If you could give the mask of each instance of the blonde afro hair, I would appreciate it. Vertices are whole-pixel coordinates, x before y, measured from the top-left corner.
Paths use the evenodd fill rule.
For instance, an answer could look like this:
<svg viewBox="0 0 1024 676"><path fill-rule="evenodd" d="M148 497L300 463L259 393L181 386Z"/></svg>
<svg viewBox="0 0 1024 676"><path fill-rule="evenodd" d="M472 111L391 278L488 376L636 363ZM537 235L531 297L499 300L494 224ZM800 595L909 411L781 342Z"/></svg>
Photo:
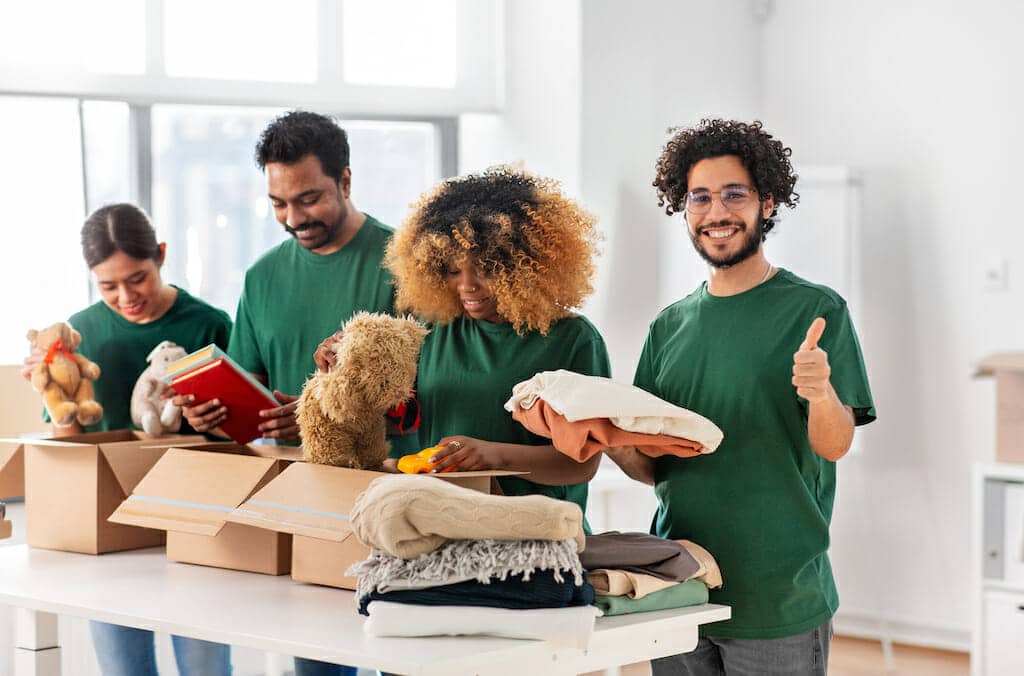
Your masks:
<svg viewBox="0 0 1024 676"><path fill-rule="evenodd" d="M398 310L407 310L430 322L446 323L465 313L458 299L446 286L449 267L471 262L488 281L500 314L520 334L533 329L545 335L553 323L571 314L593 292L592 280L599 236L595 228L596 218L563 195L556 181L527 174L507 167L495 167L485 172L446 180L422 196L392 239L386 251L385 264L396 280Z"/></svg>

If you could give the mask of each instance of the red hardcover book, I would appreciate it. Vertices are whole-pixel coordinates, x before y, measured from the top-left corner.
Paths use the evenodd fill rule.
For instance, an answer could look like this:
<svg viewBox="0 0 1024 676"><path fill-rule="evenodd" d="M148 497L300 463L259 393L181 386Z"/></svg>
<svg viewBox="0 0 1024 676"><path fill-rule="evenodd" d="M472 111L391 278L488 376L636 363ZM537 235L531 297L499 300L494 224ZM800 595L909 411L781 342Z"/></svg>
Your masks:
<svg viewBox="0 0 1024 676"><path fill-rule="evenodd" d="M260 410L281 406L271 392L229 360L222 357L205 363L195 368L176 375L171 380L172 387L180 394L193 394L199 402L217 399L227 408L227 419L220 424L220 429L235 441L244 444L262 435L257 427L265 420L258 415Z"/></svg>

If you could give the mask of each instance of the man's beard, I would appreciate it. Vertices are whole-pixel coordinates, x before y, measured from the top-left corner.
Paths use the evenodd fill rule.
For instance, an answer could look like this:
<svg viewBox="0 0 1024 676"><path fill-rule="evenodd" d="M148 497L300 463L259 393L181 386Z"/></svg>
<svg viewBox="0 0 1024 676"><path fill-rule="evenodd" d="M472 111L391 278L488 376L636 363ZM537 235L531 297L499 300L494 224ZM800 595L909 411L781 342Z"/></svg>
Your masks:
<svg viewBox="0 0 1024 676"><path fill-rule="evenodd" d="M757 253L764 238L764 224L765 220L759 212L753 229L748 229L745 223L741 221L722 221L711 224L702 225L697 234L689 233L691 241L696 251L709 265L721 269L729 268L749 258ZM714 258L703 246L700 240L700 230L721 225L740 225L741 233L745 233L745 238L740 249L726 258Z"/></svg>
<svg viewBox="0 0 1024 676"><path fill-rule="evenodd" d="M339 229L338 225L329 225L322 221L312 221L303 224L296 228L285 225L285 230L299 241L300 245L309 250L314 250L323 247L333 241L336 236ZM321 237L316 238L304 241L299 239L299 234L315 228L319 228L321 232Z"/></svg>

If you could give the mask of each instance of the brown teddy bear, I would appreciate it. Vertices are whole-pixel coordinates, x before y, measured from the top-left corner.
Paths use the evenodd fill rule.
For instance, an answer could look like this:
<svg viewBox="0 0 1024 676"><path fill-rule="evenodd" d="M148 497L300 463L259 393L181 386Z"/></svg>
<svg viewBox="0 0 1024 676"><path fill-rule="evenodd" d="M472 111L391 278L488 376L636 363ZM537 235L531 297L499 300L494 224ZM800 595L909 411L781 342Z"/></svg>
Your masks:
<svg viewBox="0 0 1024 676"><path fill-rule="evenodd" d="M428 330L412 318L397 318L389 315L359 312L342 326L342 335L333 345L337 363L327 373L318 372L305 383L298 403L297 418L306 461L358 469L379 469L387 457L390 446L386 440L385 414L390 409L403 403L409 396L415 383L419 350Z"/></svg>
<svg viewBox="0 0 1024 676"><path fill-rule="evenodd" d="M81 342L81 335L67 323L59 322L39 331L32 329L28 331L27 337L34 347L41 348L47 355L31 372L31 382L34 389L43 394L44 404L52 422L62 426L69 425L76 420L83 426L99 423L103 416L103 409L95 399L92 381L99 377L100 369L98 365L74 351Z"/></svg>

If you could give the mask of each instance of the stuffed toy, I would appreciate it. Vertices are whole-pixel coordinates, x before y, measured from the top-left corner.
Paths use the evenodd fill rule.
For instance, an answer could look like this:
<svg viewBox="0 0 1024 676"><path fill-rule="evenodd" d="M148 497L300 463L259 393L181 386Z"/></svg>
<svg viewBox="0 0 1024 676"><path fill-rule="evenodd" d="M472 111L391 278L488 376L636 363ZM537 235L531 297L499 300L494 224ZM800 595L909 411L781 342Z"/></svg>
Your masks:
<svg viewBox="0 0 1024 676"><path fill-rule="evenodd" d="M67 323L60 322L40 331L33 329L29 330L27 337L34 347L41 348L46 354L43 360L31 371L31 382L34 389L43 394L44 404L52 422L61 426L69 425L76 420L83 426L95 424L103 418L103 409L95 399L92 381L99 377L100 369L98 365L74 351L81 343L81 335Z"/></svg>
<svg viewBox="0 0 1024 676"><path fill-rule="evenodd" d="M161 399L161 395L169 385L162 380L168 364L188 355L185 349L170 341L161 341L147 357L148 366L140 375L133 389L130 402L131 422L151 436L158 437L166 433L178 432L181 424L181 408L173 404L171 399Z"/></svg>
<svg viewBox="0 0 1024 676"><path fill-rule="evenodd" d="M318 372L305 383L298 403L297 418L306 461L358 469L380 469L390 448L386 438L385 414L388 410L401 404L410 396L415 382L419 350L428 330L412 318L397 318L389 315L359 312L342 326L342 335L332 346L337 362L327 373Z"/></svg>

